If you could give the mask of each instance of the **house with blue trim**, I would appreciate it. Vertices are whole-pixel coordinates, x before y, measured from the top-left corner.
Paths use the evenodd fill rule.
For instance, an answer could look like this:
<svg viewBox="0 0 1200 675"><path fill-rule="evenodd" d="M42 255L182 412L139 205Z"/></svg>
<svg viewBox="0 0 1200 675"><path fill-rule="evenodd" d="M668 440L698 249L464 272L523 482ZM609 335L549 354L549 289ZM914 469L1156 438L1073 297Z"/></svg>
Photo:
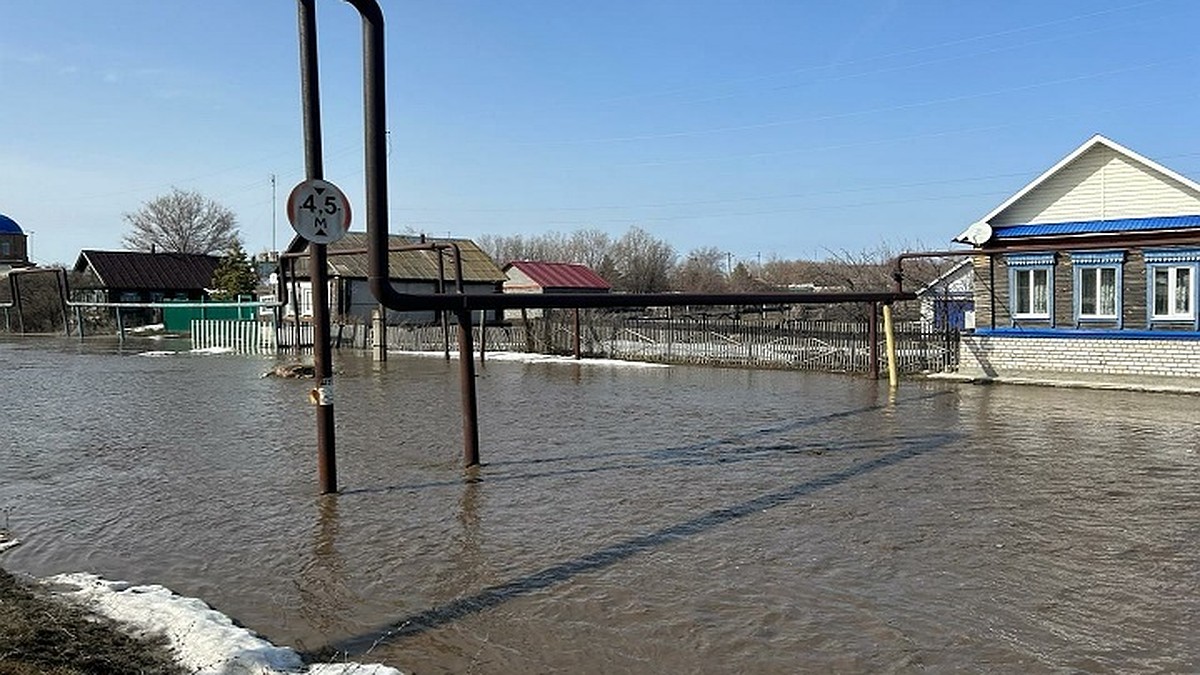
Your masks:
<svg viewBox="0 0 1200 675"><path fill-rule="evenodd" d="M961 342L960 373L990 377L1045 372L1140 376L1200 377L1200 314L1197 310L1197 285L1200 274L1200 184L1097 134L954 238L971 246L977 328Z"/></svg>

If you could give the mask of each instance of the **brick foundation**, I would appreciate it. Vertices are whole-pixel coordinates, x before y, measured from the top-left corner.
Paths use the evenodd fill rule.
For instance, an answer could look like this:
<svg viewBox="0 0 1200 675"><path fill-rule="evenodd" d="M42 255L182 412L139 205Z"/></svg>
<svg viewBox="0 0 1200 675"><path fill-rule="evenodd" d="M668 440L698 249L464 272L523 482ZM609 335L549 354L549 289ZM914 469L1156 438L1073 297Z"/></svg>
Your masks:
<svg viewBox="0 0 1200 675"><path fill-rule="evenodd" d="M1029 337L982 335L963 335L960 345L959 373L967 376L1000 377L1022 373L1067 373L1095 375L1200 377L1200 340L1151 337Z"/></svg>

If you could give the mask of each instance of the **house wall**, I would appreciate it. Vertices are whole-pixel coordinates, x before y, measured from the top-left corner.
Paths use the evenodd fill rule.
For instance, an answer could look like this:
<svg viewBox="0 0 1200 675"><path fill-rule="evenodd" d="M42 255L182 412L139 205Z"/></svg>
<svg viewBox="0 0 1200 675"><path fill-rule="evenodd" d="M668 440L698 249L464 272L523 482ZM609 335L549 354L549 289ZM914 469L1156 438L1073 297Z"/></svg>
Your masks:
<svg viewBox="0 0 1200 675"><path fill-rule="evenodd" d="M1166 175L1121 154L1101 144L1088 151L989 221L994 226L1034 223L1046 223L1192 214L1200 212L1200 194Z"/></svg>
<svg viewBox="0 0 1200 675"><path fill-rule="evenodd" d="M506 270L507 279L503 284L503 292L507 294L541 294L545 290L518 268L514 266ZM540 308L528 308L523 311L519 309L509 309L504 311L504 318L509 321L519 320L523 318L540 318L544 311Z"/></svg>
<svg viewBox="0 0 1200 675"><path fill-rule="evenodd" d="M12 264L23 264L28 262L27 251L27 236L23 234L0 234L0 262Z"/></svg>
<svg viewBox="0 0 1200 675"><path fill-rule="evenodd" d="M964 335L960 343L959 374L980 377L999 377L1052 372L1058 373L1099 374L1126 376L1156 376L1200 377L1200 339L1168 338L1153 336L1107 337L1093 337Z"/></svg>
<svg viewBox="0 0 1200 675"><path fill-rule="evenodd" d="M993 274L989 255L978 255L973 258L975 273L975 303L976 327L985 330L993 328L1066 329L1086 328L1112 330L1120 329L1143 330L1150 328L1147 304L1148 290L1147 269L1142 248L1123 248L1115 244L1112 250L1125 250L1126 256L1122 269L1121 298L1121 322L1095 320L1080 324L1075 319L1075 286L1074 269L1069 251L1056 251L1054 270L1054 324L1046 320L1016 319L1012 315L1009 282L1009 267L1006 263L1005 254L999 252L995 254ZM1157 330L1192 330L1189 324L1161 324L1153 327Z"/></svg>

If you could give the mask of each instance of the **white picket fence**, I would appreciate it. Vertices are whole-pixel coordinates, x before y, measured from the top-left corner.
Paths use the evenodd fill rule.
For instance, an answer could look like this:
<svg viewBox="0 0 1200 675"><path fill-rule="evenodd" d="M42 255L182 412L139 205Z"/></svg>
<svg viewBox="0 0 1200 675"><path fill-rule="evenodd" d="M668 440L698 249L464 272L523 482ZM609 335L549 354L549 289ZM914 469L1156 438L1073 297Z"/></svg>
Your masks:
<svg viewBox="0 0 1200 675"><path fill-rule="evenodd" d="M191 324L191 336L193 349L209 349L220 348L231 349L240 353L259 354L276 352L278 348L275 329L272 322L236 320L202 319L192 319ZM311 342L311 326L309 333Z"/></svg>

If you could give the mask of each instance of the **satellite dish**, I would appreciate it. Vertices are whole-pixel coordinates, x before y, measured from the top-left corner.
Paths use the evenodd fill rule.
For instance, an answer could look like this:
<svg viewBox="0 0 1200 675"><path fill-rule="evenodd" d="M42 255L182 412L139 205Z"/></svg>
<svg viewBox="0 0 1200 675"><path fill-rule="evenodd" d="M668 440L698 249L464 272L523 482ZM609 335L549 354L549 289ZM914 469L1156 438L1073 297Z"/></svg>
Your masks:
<svg viewBox="0 0 1200 675"><path fill-rule="evenodd" d="M993 231L991 226L985 222L979 221L969 226L956 240L961 241L976 246L980 246L987 242L992 237Z"/></svg>

